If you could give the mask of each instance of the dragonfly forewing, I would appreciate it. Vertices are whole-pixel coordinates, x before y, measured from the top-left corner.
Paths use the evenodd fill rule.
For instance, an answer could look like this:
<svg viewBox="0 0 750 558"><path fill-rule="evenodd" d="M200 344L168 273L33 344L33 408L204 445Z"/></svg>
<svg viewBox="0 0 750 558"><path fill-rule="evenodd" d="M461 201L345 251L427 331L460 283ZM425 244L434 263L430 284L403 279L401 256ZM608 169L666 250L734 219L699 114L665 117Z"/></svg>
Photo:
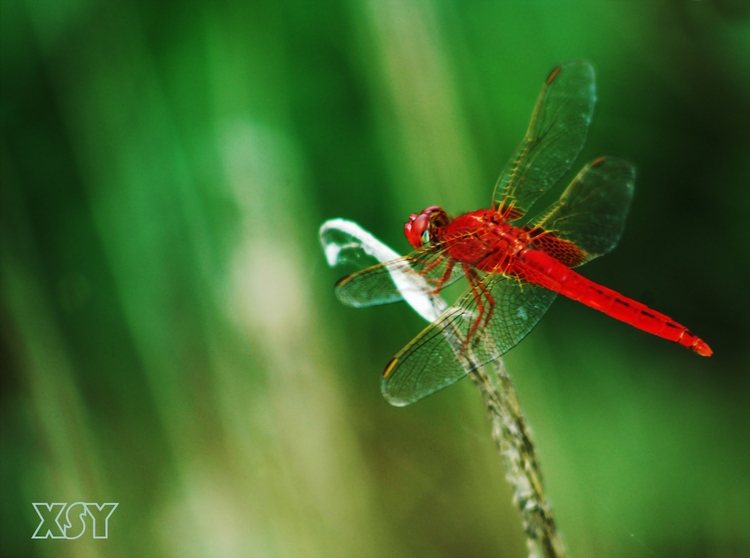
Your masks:
<svg viewBox="0 0 750 558"><path fill-rule="evenodd" d="M434 295L463 276L462 267L454 265L444 252L438 247L414 251L410 255L370 267L342 278L336 285L335 294L342 303L357 308L391 303L401 301L412 292Z"/></svg>

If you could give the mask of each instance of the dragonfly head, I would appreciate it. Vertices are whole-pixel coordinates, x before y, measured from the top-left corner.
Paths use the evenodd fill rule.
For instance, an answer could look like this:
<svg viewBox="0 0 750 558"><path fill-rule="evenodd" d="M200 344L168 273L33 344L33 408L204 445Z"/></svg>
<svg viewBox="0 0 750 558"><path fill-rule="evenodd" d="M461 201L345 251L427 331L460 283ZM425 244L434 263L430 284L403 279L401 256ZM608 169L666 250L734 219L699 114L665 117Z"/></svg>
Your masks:
<svg viewBox="0 0 750 558"><path fill-rule="evenodd" d="M425 209L419 214L412 214L404 226L405 235L410 244L415 248L420 248L428 244L430 240L435 238L435 229L446 226L449 222L449 218L444 210L437 206L432 206Z"/></svg>

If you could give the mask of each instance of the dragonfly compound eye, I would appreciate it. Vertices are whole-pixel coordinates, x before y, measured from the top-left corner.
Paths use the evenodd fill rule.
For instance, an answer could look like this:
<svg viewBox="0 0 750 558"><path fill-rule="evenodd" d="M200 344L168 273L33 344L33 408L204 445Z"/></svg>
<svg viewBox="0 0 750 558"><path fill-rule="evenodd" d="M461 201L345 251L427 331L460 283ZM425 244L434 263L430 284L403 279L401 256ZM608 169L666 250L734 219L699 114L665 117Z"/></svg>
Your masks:
<svg viewBox="0 0 750 558"><path fill-rule="evenodd" d="M415 248L419 248L423 246L425 242L425 237L429 224L429 216L423 212L417 216L416 214L412 214L404 227L405 234L410 244Z"/></svg>

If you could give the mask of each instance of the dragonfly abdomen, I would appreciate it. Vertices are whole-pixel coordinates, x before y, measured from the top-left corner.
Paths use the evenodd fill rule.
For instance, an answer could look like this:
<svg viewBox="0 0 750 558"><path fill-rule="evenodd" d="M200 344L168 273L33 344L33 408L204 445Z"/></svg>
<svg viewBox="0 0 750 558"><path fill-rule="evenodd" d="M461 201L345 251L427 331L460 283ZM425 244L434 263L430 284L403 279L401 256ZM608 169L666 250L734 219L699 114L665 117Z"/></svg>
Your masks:
<svg viewBox="0 0 750 558"><path fill-rule="evenodd" d="M617 292L594 282L577 273L548 255L535 250L524 250L523 261L534 271L547 277L543 280L537 280L536 273L526 274L529 280L604 313L609 316L652 334L676 343L703 356L709 356L713 353L708 345L682 325L665 315L655 311L644 304L624 296Z"/></svg>

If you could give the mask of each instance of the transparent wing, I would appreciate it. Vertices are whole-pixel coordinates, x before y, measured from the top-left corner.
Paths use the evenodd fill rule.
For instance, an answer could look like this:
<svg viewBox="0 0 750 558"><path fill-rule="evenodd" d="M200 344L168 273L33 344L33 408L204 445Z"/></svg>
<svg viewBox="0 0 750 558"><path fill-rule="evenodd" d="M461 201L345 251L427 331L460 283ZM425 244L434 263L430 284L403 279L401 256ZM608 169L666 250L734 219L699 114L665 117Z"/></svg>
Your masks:
<svg viewBox="0 0 750 558"><path fill-rule="evenodd" d="M500 176L493 195L494 207L502 209L513 207L520 217L540 196L559 180L570 167L582 148L592 116L595 99L594 69L586 61L575 61L555 68L547 79L538 98L526 136Z"/></svg>
<svg viewBox="0 0 750 558"><path fill-rule="evenodd" d="M471 289L456 304L448 309L396 355L385 370L381 386L384 397L393 405L402 406L412 403L450 385L478 367L494 360L512 348L528 334L548 309L555 297L556 293L509 276L492 274L485 278L484 289L474 293ZM480 308L489 309L494 300L494 308L488 321ZM469 337L477 322L478 316L481 321Z"/></svg>
<svg viewBox="0 0 750 558"><path fill-rule="evenodd" d="M586 166L571 183L557 202L544 213L538 216L529 223L534 246L569 266L574 267L609 252L620 239L633 194L635 178L635 168L629 162L613 157L601 157Z"/></svg>
<svg viewBox="0 0 750 558"><path fill-rule="evenodd" d="M455 261L448 257L443 249L435 247L430 249L415 251L408 255L385 263L375 265L347 276L339 280L335 287L335 294L340 301L349 306L360 308L402 301L412 291L417 290L430 295L435 295L443 288L451 284L464 275L460 265L454 265ZM399 282L398 277L403 275L412 279Z"/></svg>

